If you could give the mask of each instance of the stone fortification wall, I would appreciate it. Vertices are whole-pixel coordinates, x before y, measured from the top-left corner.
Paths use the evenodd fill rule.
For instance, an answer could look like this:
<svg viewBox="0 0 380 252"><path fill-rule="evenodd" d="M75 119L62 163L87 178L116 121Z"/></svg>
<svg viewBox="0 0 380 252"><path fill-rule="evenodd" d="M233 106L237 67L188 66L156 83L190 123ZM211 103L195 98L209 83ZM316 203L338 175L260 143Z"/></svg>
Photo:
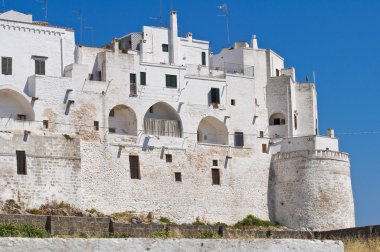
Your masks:
<svg viewBox="0 0 380 252"><path fill-rule="evenodd" d="M325 230L340 228L346 228L355 226L353 195L352 194L350 172L350 164L348 155L344 153L331 151L316 150L314 151L300 151L284 153L279 153L274 155L272 161L269 192L271 218L290 228L302 229Z"/></svg>
<svg viewBox="0 0 380 252"><path fill-rule="evenodd" d="M15 134L0 132L0 161L1 165L0 174L0 200L4 201L9 199L13 199L23 204L28 208L37 207L49 201L55 200L68 202L80 207L81 199L81 176L79 139L67 139L62 135L51 136L25 135L20 132L20 134ZM17 165L16 150L25 151L26 157L26 174L18 174L17 169Z"/></svg>
<svg viewBox="0 0 380 252"><path fill-rule="evenodd" d="M269 169L264 169L270 165L270 155L255 155L256 149L246 148L232 148L228 147L196 144L185 149L175 148L164 149L160 148L142 148L138 146L123 147L84 141L81 144L83 187L83 208L95 208L105 213L110 213L124 211L152 212L157 216L165 216L178 223L193 223L197 217L210 222L223 222L230 224L242 219L249 214L253 214L263 219L268 219L267 194ZM141 179L131 179L129 159L129 155L139 155ZM212 185L212 169L219 169L220 175L220 185ZM175 182L175 172L181 172L182 182ZM172 154L172 162L166 162L165 154ZM219 164L213 165L214 160Z"/></svg>

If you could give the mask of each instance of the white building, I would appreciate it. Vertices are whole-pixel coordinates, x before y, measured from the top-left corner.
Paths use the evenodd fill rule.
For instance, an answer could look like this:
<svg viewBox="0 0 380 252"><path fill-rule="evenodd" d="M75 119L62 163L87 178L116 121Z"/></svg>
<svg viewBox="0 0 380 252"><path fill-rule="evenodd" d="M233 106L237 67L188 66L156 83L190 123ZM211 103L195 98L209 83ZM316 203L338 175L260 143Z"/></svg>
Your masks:
<svg viewBox="0 0 380 252"><path fill-rule="evenodd" d="M349 156L339 151L338 142L331 129L328 136L319 136L316 92L314 83L297 83L294 68L284 68L284 59L271 50L258 48L257 38L253 35L251 43L235 42L234 47L224 49L217 55L210 54L208 41L195 40L189 32L184 39L178 36L176 12L170 12L170 28L144 26L141 32L131 33L100 48L75 45L73 30L32 21L32 16L10 11L0 15L0 31L2 71L0 75L0 150L0 200L14 199L28 207L35 207L52 200L63 200L84 209L95 208L106 213L120 212L127 210L165 216L179 223L192 222L198 217L210 222L234 223L249 214L275 221L292 228L330 229L355 226Z"/></svg>

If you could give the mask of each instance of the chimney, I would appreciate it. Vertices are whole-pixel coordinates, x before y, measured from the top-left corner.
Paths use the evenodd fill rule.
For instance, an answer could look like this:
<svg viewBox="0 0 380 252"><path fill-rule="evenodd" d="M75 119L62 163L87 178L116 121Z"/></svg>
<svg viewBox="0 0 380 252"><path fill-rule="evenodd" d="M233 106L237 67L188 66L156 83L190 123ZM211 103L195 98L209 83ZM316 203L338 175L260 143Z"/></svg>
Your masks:
<svg viewBox="0 0 380 252"><path fill-rule="evenodd" d="M193 33L189 32L186 34L186 39L187 37L188 41L192 41L192 34Z"/></svg>
<svg viewBox="0 0 380 252"><path fill-rule="evenodd" d="M177 65L178 65L178 47L179 49L178 40L178 30L177 19L177 15L176 11L171 11L170 14L170 22L169 41L169 58L170 64Z"/></svg>
<svg viewBox="0 0 380 252"><path fill-rule="evenodd" d="M258 49L258 43L256 35L252 35L251 43L251 47L256 50Z"/></svg>
<svg viewBox="0 0 380 252"><path fill-rule="evenodd" d="M327 128L327 136L331 138L335 138L335 134L334 129L329 128L328 130Z"/></svg>

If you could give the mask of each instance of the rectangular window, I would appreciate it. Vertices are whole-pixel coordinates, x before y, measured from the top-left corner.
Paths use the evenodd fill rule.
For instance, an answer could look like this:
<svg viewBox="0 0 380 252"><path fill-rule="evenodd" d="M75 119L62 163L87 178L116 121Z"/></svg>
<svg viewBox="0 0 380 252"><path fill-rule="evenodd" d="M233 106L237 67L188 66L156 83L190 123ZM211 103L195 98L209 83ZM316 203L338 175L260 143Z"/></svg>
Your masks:
<svg viewBox="0 0 380 252"><path fill-rule="evenodd" d="M281 123L281 119L279 118L274 118L273 121L273 125L280 125Z"/></svg>
<svg viewBox="0 0 380 252"><path fill-rule="evenodd" d="M116 133L116 129L114 128L109 128L109 133Z"/></svg>
<svg viewBox="0 0 380 252"><path fill-rule="evenodd" d="M220 173L219 169L212 169L212 185L220 185Z"/></svg>
<svg viewBox="0 0 380 252"><path fill-rule="evenodd" d="M99 122L98 121L94 121L94 130L97 131L99 130Z"/></svg>
<svg viewBox="0 0 380 252"><path fill-rule="evenodd" d="M146 72L140 72L140 85L146 85Z"/></svg>
<svg viewBox="0 0 380 252"><path fill-rule="evenodd" d="M264 132L262 131L259 132L260 138L263 138L264 136Z"/></svg>
<svg viewBox="0 0 380 252"><path fill-rule="evenodd" d="M262 153L267 153L267 145L266 144L262 144Z"/></svg>
<svg viewBox="0 0 380 252"><path fill-rule="evenodd" d="M166 87L169 88L177 88L177 76L175 75L168 75L167 73L166 78Z"/></svg>
<svg viewBox="0 0 380 252"><path fill-rule="evenodd" d="M130 73L130 83L132 84L136 84L136 74L132 73Z"/></svg>
<svg viewBox="0 0 380 252"><path fill-rule="evenodd" d="M49 124L48 120L43 120L43 127L44 129L48 129L49 125Z"/></svg>
<svg viewBox="0 0 380 252"><path fill-rule="evenodd" d="M17 115L17 120L26 120L26 115L20 114Z"/></svg>
<svg viewBox="0 0 380 252"><path fill-rule="evenodd" d="M235 140L234 138L235 142L235 147L243 147L244 145L244 133L242 132L235 132L234 136Z"/></svg>
<svg viewBox="0 0 380 252"><path fill-rule="evenodd" d="M89 74L88 78L90 79L88 80L93 80L94 78L93 74Z"/></svg>
<svg viewBox="0 0 380 252"><path fill-rule="evenodd" d="M235 104L235 99L231 99L231 105L234 106L235 106L236 102Z"/></svg>
<svg viewBox="0 0 380 252"><path fill-rule="evenodd" d="M219 88L211 88L211 103L221 104L220 103L220 95Z"/></svg>
<svg viewBox="0 0 380 252"><path fill-rule="evenodd" d="M218 166L218 160L213 160L213 166Z"/></svg>
<svg viewBox="0 0 380 252"><path fill-rule="evenodd" d="M26 166L26 156L25 151L16 151L17 169L17 174L24 175L28 174L27 173Z"/></svg>
<svg viewBox="0 0 380 252"><path fill-rule="evenodd" d="M202 52L202 65L204 65L205 67L206 63L206 53L204 52Z"/></svg>
<svg viewBox="0 0 380 252"><path fill-rule="evenodd" d="M43 59L35 59L35 74L40 75L45 75L45 60Z"/></svg>
<svg viewBox="0 0 380 252"><path fill-rule="evenodd" d="M165 155L166 161L166 162L171 163L172 161L172 154L167 154Z"/></svg>
<svg viewBox="0 0 380 252"><path fill-rule="evenodd" d="M12 75L12 58L10 57L2 57L2 74L5 75Z"/></svg>
<svg viewBox="0 0 380 252"><path fill-rule="evenodd" d="M175 172L175 181L177 182L181 182L182 181L182 177L180 172Z"/></svg>
<svg viewBox="0 0 380 252"><path fill-rule="evenodd" d="M162 51L164 52L168 52L169 50L168 44L162 44Z"/></svg>
<svg viewBox="0 0 380 252"><path fill-rule="evenodd" d="M139 157L140 156L134 156L130 155L129 158L130 167L131 179L141 179L140 174Z"/></svg>

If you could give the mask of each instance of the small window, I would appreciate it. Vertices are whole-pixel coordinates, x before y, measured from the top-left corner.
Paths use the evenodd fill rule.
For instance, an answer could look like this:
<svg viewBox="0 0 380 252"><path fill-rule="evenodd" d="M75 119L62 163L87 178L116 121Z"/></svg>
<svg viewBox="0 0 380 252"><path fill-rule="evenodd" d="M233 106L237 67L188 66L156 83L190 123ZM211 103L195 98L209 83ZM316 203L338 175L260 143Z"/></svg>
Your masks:
<svg viewBox="0 0 380 252"><path fill-rule="evenodd" d="M109 115L109 117L114 117L114 109L111 109Z"/></svg>
<svg viewBox="0 0 380 252"><path fill-rule="evenodd" d="M234 106L235 106L235 99L231 99L231 105Z"/></svg>
<svg viewBox="0 0 380 252"><path fill-rule="evenodd" d="M114 128L109 128L109 133L116 133L116 129Z"/></svg>
<svg viewBox="0 0 380 252"><path fill-rule="evenodd" d="M90 80L94 80L94 78L93 74L89 74L88 79Z"/></svg>
<svg viewBox="0 0 380 252"><path fill-rule="evenodd" d="M297 116L298 115L294 114L294 124L295 130L297 130L298 124L297 120Z"/></svg>
<svg viewBox="0 0 380 252"><path fill-rule="evenodd" d="M202 65L204 65L205 67L206 63L206 53L204 52L202 52L201 56L202 54Z"/></svg>
<svg viewBox="0 0 380 252"><path fill-rule="evenodd" d="M219 88L211 88L211 103L221 104L220 103L220 95Z"/></svg>
<svg viewBox="0 0 380 252"><path fill-rule="evenodd" d="M262 144L262 153L267 153L267 144Z"/></svg>
<svg viewBox="0 0 380 252"><path fill-rule="evenodd" d="M177 88L177 76L175 75L168 75L167 73L166 78L166 87L169 88Z"/></svg>
<svg viewBox="0 0 380 252"><path fill-rule="evenodd" d="M140 72L140 85L146 85L146 72Z"/></svg>
<svg viewBox="0 0 380 252"><path fill-rule="evenodd" d="M2 57L2 74L5 75L12 75L12 58L10 57Z"/></svg>
<svg viewBox="0 0 380 252"><path fill-rule="evenodd" d="M175 177L175 181L178 182L182 182L182 179L181 172L176 172L174 173Z"/></svg>
<svg viewBox="0 0 380 252"><path fill-rule="evenodd" d="M45 61L47 60L43 59L35 59L35 74L40 75L45 75Z"/></svg>
<svg viewBox="0 0 380 252"><path fill-rule="evenodd" d="M218 166L218 160L213 160L212 164L214 165L212 166Z"/></svg>
<svg viewBox="0 0 380 252"><path fill-rule="evenodd" d="M25 151L16 151L17 170L17 174L21 175L25 175L27 174L26 165L26 156Z"/></svg>
<svg viewBox="0 0 380 252"><path fill-rule="evenodd" d="M130 83L132 84L136 84L136 74L132 73L130 75Z"/></svg>
<svg viewBox="0 0 380 252"><path fill-rule="evenodd" d="M259 132L260 138L263 138L264 136L264 132L262 131Z"/></svg>
<svg viewBox="0 0 380 252"><path fill-rule="evenodd" d="M99 131L99 121L94 121L94 129L95 131Z"/></svg>
<svg viewBox="0 0 380 252"><path fill-rule="evenodd" d="M162 44L162 51L164 52L168 52L169 50L168 44Z"/></svg>
<svg viewBox="0 0 380 252"><path fill-rule="evenodd" d="M167 163L171 163L172 161L172 154L167 154L165 155L166 161Z"/></svg>
<svg viewBox="0 0 380 252"><path fill-rule="evenodd" d="M134 156L130 155L129 158L130 167L131 179L141 179L140 174L139 157L140 156Z"/></svg>
<svg viewBox="0 0 380 252"><path fill-rule="evenodd" d="M48 129L49 125L49 121L47 120L43 120L43 127L44 129Z"/></svg>
<svg viewBox="0 0 380 252"><path fill-rule="evenodd" d="M244 133L242 132L235 132L234 137L235 135L235 147L243 147L244 145Z"/></svg>
<svg viewBox="0 0 380 252"><path fill-rule="evenodd" d="M212 169L212 185L220 185L220 170L218 169Z"/></svg>

